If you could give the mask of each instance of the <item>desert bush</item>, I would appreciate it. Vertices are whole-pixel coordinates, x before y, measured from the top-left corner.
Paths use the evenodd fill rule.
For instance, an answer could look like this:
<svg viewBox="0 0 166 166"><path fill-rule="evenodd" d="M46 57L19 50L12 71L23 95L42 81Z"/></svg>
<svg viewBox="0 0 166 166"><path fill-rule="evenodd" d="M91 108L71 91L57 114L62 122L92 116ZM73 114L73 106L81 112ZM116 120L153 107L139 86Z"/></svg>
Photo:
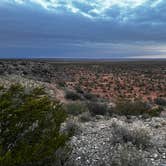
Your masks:
<svg viewBox="0 0 166 166"><path fill-rule="evenodd" d="M80 86L76 86L75 89L77 93L83 94L84 92L81 88Z"/></svg>
<svg viewBox="0 0 166 166"><path fill-rule="evenodd" d="M166 106L166 98L163 98L159 97L155 99L155 103L162 106Z"/></svg>
<svg viewBox="0 0 166 166"><path fill-rule="evenodd" d="M88 111L88 110L87 106L83 103L70 103L65 105L65 109L67 113L67 114L75 116L79 115L84 112Z"/></svg>
<svg viewBox="0 0 166 166"><path fill-rule="evenodd" d="M141 101L136 101L132 102L133 101L127 101L123 100L125 101L120 101L116 103L116 106L114 110L115 113L121 115L134 115L134 116L146 114L148 113L148 109L149 109L147 104Z"/></svg>
<svg viewBox="0 0 166 166"><path fill-rule="evenodd" d="M66 85L65 81L59 81L58 84L59 87L65 87Z"/></svg>
<svg viewBox="0 0 166 166"><path fill-rule="evenodd" d="M148 115L152 117L159 116L163 109L160 105L159 107L153 108L149 110L148 111Z"/></svg>
<svg viewBox="0 0 166 166"><path fill-rule="evenodd" d="M19 64L23 66L27 65L27 62L25 61L20 61L20 63Z"/></svg>
<svg viewBox="0 0 166 166"><path fill-rule="evenodd" d="M97 97L93 94L89 93L84 93L83 95L85 99L92 101L97 101Z"/></svg>
<svg viewBox="0 0 166 166"><path fill-rule="evenodd" d="M44 87L37 87L31 90L33 91L30 92L32 96L35 96L46 95L46 93Z"/></svg>
<svg viewBox="0 0 166 166"><path fill-rule="evenodd" d="M115 146L112 150L111 148L110 161L111 161L110 165L113 166L151 166L152 164L151 160L150 159L146 159L142 152L142 151L139 150L139 149L132 145L128 144L122 144Z"/></svg>
<svg viewBox="0 0 166 166"><path fill-rule="evenodd" d="M85 112L83 112L80 116L81 123L82 122L86 122L91 121L91 113L90 115L89 111Z"/></svg>
<svg viewBox="0 0 166 166"><path fill-rule="evenodd" d="M2 85L0 85L0 90L3 90L4 88L4 86Z"/></svg>
<svg viewBox="0 0 166 166"><path fill-rule="evenodd" d="M150 147L152 145L151 142L151 138L148 130L144 128L134 128L131 133L132 137L132 141L133 145L137 146L138 148L142 148L142 149Z"/></svg>
<svg viewBox="0 0 166 166"><path fill-rule="evenodd" d="M120 143L125 143L131 141L131 134L127 127L125 127L121 125L118 125L115 121L112 125L112 142L113 144Z"/></svg>
<svg viewBox="0 0 166 166"><path fill-rule="evenodd" d="M97 115L106 115L107 113L107 105L102 103L92 102L90 102L87 104L88 106L89 111L92 116Z"/></svg>
<svg viewBox="0 0 166 166"><path fill-rule="evenodd" d="M61 131L62 133L69 134L71 136L72 136L81 132L81 128L80 130L78 123L73 119L68 119L64 124L64 126L62 126Z"/></svg>
<svg viewBox="0 0 166 166"><path fill-rule="evenodd" d="M65 150L67 149L66 143L69 139L69 134L63 134L59 133L61 124L65 121L66 115L64 110L59 102L51 101L47 95L40 92L44 92L39 88L26 92L25 88L18 84L16 84L7 89L3 90L0 96L0 165L5 166L48 166L55 162L55 166L60 166L64 159L65 154L69 153ZM57 157L57 151L61 151L64 155Z"/></svg>
<svg viewBox="0 0 166 166"><path fill-rule="evenodd" d="M66 91L65 97L67 98L65 99L76 100L82 100L82 96L79 94L73 91Z"/></svg>
<svg viewBox="0 0 166 166"><path fill-rule="evenodd" d="M144 128L135 128L131 129L127 126L123 125L125 126L120 125L116 123L113 123L112 126L112 142L113 144L120 143L121 143L121 144L130 142L131 143L135 146L139 148L146 148L150 146L151 145L150 140L151 137L150 136L148 130L147 130Z"/></svg>

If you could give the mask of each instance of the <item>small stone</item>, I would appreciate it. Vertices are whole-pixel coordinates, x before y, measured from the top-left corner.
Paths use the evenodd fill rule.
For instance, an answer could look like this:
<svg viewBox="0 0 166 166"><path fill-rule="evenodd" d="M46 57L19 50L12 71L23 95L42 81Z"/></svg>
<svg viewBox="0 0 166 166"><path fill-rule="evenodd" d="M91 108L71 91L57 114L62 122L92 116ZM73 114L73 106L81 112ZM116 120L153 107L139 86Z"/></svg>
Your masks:
<svg viewBox="0 0 166 166"><path fill-rule="evenodd" d="M158 154L156 153L152 156L156 159L158 156Z"/></svg>
<svg viewBox="0 0 166 166"><path fill-rule="evenodd" d="M76 160L80 160L82 158L80 156L76 158Z"/></svg>
<svg viewBox="0 0 166 166"><path fill-rule="evenodd" d="M97 120L100 120L105 118L101 115L97 115L95 116Z"/></svg>

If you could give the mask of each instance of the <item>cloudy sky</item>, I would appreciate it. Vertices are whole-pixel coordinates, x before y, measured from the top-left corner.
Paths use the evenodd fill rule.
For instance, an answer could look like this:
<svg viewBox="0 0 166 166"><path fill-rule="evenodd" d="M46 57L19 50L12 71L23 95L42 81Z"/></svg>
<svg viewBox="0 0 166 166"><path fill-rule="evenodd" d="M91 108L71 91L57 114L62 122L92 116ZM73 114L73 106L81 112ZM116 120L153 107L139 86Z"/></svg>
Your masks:
<svg viewBox="0 0 166 166"><path fill-rule="evenodd" d="M13 58L46 57L52 58L56 57L81 58L166 58L166 0L0 0L0 58L9 57Z"/></svg>

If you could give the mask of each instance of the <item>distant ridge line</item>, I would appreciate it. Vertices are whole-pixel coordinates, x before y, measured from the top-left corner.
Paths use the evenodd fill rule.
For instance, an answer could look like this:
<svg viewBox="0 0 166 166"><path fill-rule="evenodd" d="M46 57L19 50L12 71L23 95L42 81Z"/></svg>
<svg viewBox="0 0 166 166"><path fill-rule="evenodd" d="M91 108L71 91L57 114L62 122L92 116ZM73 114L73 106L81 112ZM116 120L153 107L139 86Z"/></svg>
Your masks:
<svg viewBox="0 0 166 166"><path fill-rule="evenodd" d="M123 62L132 61L130 62L139 61L166 61L166 58L38 58L32 57L34 58L0 58L0 60L10 60L15 61L20 60L41 61L47 61L64 62Z"/></svg>

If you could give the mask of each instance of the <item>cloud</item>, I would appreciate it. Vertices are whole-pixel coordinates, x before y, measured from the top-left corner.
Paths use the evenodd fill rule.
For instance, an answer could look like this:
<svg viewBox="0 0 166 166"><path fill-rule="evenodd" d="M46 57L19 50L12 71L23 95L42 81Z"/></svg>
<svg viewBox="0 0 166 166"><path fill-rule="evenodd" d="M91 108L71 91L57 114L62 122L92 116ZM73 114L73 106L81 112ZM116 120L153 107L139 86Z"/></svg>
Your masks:
<svg viewBox="0 0 166 166"><path fill-rule="evenodd" d="M60 55L69 56L75 55L86 56L91 53L91 56L115 56L115 57L147 55L160 55L165 56L165 50L162 52L159 46L165 47L166 39L166 12L166 0L92 0L94 1L86 0L25 0L1 0L0 5L0 56L3 54L9 55L18 53L21 54L27 52L28 55L43 54L52 56L53 52L56 56Z"/></svg>
<svg viewBox="0 0 166 166"><path fill-rule="evenodd" d="M6 2L11 4L15 3L19 5L26 5L30 6L37 5L43 8L44 9L58 13L58 12L62 12L66 11L77 14L94 19L112 19L111 10L115 10L113 9L115 8L121 11L118 14L119 21L122 20L126 21L127 20L131 20L140 16L140 14L139 9L140 9L144 12L149 11L158 12L158 7L163 9L162 10L164 11L165 7L164 8L165 2L164 0L96 0L92 1L86 0L69 0L71 1L66 0L62 1L63 0L2 0L2 2Z"/></svg>
<svg viewBox="0 0 166 166"><path fill-rule="evenodd" d="M8 47L4 47L0 48L0 52L1 58L3 57L22 58L29 57L44 58L42 57L53 58L57 57L60 58L101 58L112 58L110 59L119 58L166 58L166 46L164 43L161 47L161 45L156 45L156 43L131 43L127 44L121 43L97 43L91 42L81 43L83 42L77 43L62 43L64 42L53 45L50 45L49 47L41 45L41 43L38 43L38 45L28 47L27 45L23 45L19 48L17 44Z"/></svg>

